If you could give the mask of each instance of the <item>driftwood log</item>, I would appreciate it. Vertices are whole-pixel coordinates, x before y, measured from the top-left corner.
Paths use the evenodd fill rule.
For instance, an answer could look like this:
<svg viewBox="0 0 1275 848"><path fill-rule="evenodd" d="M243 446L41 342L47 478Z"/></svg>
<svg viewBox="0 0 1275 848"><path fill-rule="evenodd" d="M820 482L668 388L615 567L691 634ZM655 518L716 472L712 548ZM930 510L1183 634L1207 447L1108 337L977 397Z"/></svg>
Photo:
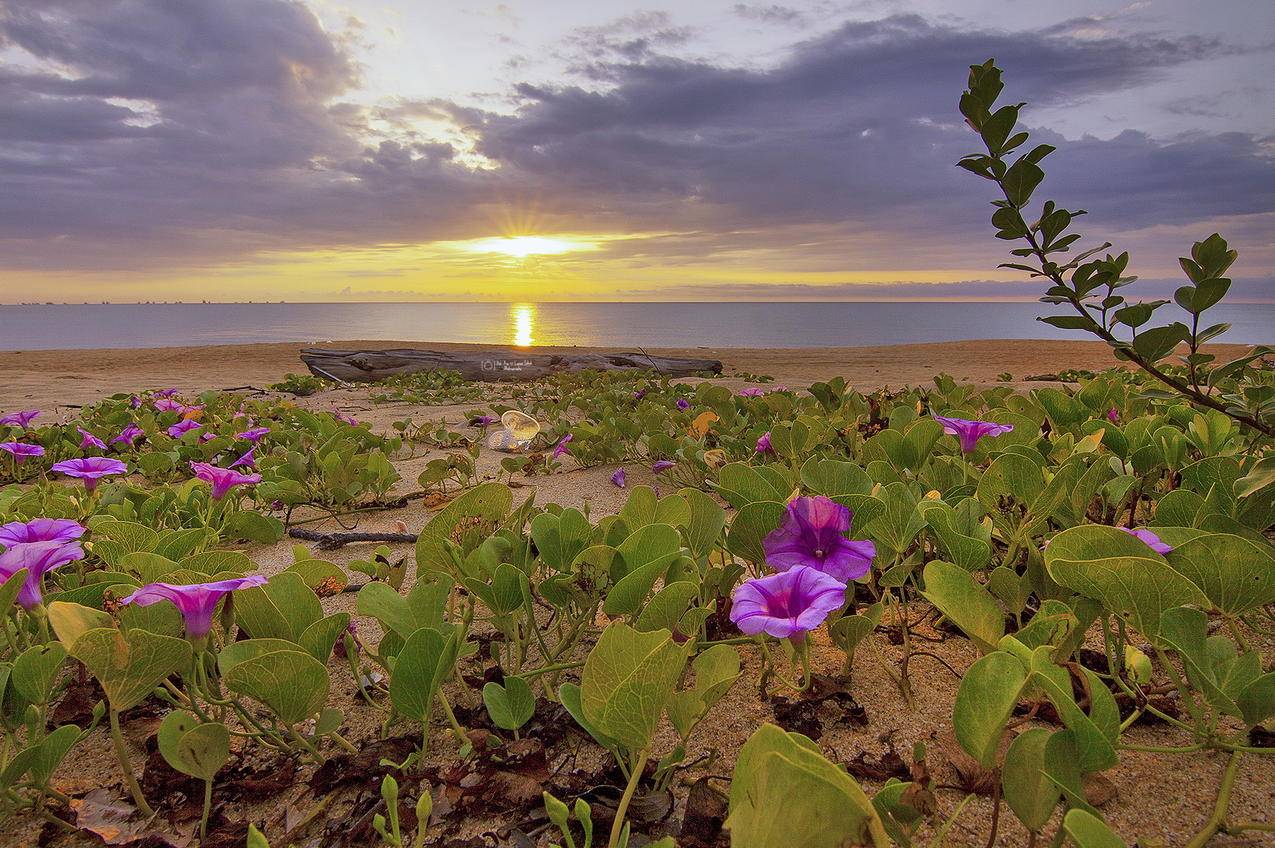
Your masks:
<svg viewBox="0 0 1275 848"><path fill-rule="evenodd" d="M466 379L478 381L514 381L533 380L564 371L599 370L648 370L671 376L692 376L708 372L720 374L723 366L719 360L663 357L638 352L548 353L534 353L514 348L489 348L459 351L404 349L376 350L350 350L307 348L300 351L300 357L312 373L318 376L344 382L365 382L382 380L388 377L425 371L448 370L457 372Z"/></svg>

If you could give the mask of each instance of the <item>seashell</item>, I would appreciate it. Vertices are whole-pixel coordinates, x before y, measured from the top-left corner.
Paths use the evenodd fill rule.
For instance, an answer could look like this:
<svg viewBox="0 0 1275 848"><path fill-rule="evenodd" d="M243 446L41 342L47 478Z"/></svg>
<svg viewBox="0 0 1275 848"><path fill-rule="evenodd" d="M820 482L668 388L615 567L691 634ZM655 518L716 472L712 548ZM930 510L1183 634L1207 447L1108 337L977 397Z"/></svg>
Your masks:
<svg viewBox="0 0 1275 848"><path fill-rule="evenodd" d="M538 421L530 416L516 410L508 410L501 417L502 430L491 433L487 439L487 447L498 451L515 453L525 450L532 440L539 434L541 427Z"/></svg>

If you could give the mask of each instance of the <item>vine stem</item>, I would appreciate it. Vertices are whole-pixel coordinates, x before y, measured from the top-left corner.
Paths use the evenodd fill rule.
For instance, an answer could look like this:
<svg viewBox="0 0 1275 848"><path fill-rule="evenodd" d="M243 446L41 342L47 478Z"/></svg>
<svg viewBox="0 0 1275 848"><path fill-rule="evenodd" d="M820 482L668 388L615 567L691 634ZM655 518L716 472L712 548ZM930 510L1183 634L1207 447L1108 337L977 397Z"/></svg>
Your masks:
<svg viewBox="0 0 1275 848"><path fill-rule="evenodd" d="M127 749L120 726L118 711L112 708L109 712L111 735L116 755L122 770L125 782L139 811L148 818L154 817L155 813L146 800L133 772Z"/></svg>
<svg viewBox="0 0 1275 848"><path fill-rule="evenodd" d="M1231 756L1223 775L1213 813L1206 822L1204 828L1187 844L1185 848L1203 848L1216 833L1225 827L1231 792L1238 770L1241 752L1234 751Z"/></svg>
<svg viewBox="0 0 1275 848"><path fill-rule="evenodd" d="M640 753L637 761L631 771L627 785L617 807L616 814L610 833L608 844L608 848L618 848L628 807L634 795L649 756L649 751L644 749Z"/></svg>

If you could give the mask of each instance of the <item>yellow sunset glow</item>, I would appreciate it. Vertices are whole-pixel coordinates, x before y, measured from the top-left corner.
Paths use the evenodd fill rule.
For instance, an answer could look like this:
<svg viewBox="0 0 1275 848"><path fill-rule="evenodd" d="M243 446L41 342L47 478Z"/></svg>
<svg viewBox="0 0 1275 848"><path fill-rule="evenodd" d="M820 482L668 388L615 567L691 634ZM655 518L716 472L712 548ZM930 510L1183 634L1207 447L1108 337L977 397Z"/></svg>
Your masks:
<svg viewBox="0 0 1275 848"><path fill-rule="evenodd" d="M533 303L510 304L510 313L513 325L513 343L520 347L528 347L534 345L533 328L536 309Z"/></svg>
<svg viewBox="0 0 1275 848"><path fill-rule="evenodd" d="M520 235L516 236L483 238L455 244L459 249L468 252L490 254L500 254L515 258L524 258L535 255L555 255L573 252L598 250L600 246L595 242L577 238Z"/></svg>

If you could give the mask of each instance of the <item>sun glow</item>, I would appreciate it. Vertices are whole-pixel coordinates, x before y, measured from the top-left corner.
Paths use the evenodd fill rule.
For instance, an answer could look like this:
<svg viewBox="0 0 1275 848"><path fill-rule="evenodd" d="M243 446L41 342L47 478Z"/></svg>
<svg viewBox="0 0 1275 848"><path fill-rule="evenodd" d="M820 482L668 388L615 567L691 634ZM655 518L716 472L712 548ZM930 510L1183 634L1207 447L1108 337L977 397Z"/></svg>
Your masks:
<svg viewBox="0 0 1275 848"><path fill-rule="evenodd" d="M529 347L534 343L533 328L536 309L534 304L524 303L510 304L510 314L513 326L513 343L520 347Z"/></svg>
<svg viewBox="0 0 1275 848"><path fill-rule="evenodd" d="M537 255L555 255L573 252L598 250L599 244L584 239L525 235L516 236L483 238L461 243L457 246L468 252L500 254L514 258L524 258Z"/></svg>

